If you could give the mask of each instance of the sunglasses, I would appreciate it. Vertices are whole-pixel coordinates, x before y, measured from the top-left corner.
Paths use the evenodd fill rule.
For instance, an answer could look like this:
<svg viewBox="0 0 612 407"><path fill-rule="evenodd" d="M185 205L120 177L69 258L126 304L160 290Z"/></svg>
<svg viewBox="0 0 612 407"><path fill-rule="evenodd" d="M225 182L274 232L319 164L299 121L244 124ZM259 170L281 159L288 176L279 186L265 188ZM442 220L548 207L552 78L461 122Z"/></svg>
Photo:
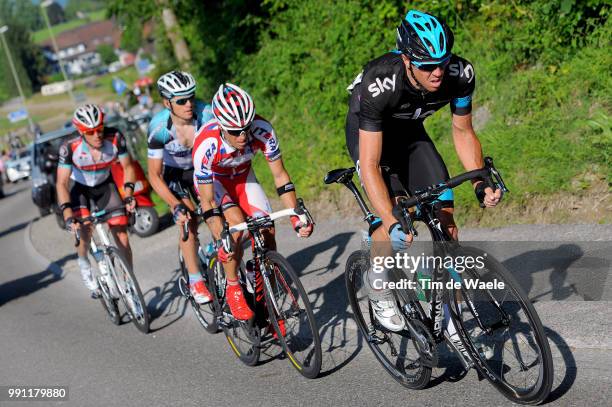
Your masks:
<svg viewBox="0 0 612 407"><path fill-rule="evenodd" d="M93 129L82 132L83 135L88 136L93 136L97 134L100 136L101 136L105 135L103 133L104 126L100 126Z"/></svg>
<svg viewBox="0 0 612 407"><path fill-rule="evenodd" d="M232 136L237 137L241 136L243 133L245 134L249 132L251 128L250 124L249 126L246 127L242 129L236 130L226 130L227 133Z"/></svg>
<svg viewBox="0 0 612 407"><path fill-rule="evenodd" d="M193 105L194 97L195 96L191 96L191 97L179 99L174 100L174 103L178 105L183 106L187 104L187 102L191 102Z"/></svg>
<svg viewBox="0 0 612 407"><path fill-rule="evenodd" d="M443 70L447 67L450 61L450 56L444 60L440 62L435 63L417 62L412 62L413 65L418 69L422 71L431 72L432 72L438 68L442 69Z"/></svg>

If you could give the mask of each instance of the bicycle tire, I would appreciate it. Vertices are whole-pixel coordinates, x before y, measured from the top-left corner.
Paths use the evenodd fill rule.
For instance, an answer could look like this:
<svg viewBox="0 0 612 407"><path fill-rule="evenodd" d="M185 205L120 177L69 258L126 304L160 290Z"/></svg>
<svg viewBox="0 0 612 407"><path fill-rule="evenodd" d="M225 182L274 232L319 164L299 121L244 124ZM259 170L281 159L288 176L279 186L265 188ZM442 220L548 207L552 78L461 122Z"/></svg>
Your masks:
<svg viewBox="0 0 612 407"><path fill-rule="evenodd" d="M427 386L431 378L432 368L423 364L412 340L396 333L385 330L376 330L376 325L370 320L371 310L368 297L363 285L363 276L369 267L370 260L368 251L359 250L352 253L347 260L345 272L346 287L353 315L361 333L376 358L386 371L399 383L406 388L415 389L422 389ZM409 356L407 351L412 348L415 356ZM362 309L365 305L367 320Z"/></svg>
<svg viewBox="0 0 612 407"><path fill-rule="evenodd" d="M118 307L117 300L113 298L106 283L99 275L97 279L100 293L99 299L105 311L111 322L115 325L120 325L121 319L121 315Z"/></svg>
<svg viewBox="0 0 612 407"><path fill-rule="evenodd" d="M110 247L107 256L112 271L111 274L119 288L121 298L124 305L131 320L138 330L145 334L149 332L149 314L146 307L146 303L143 296L136 277L134 273L128 265L129 264L123 255L116 247ZM121 266L121 275L118 274L117 265Z"/></svg>
<svg viewBox="0 0 612 407"><path fill-rule="evenodd" d="M308 296L292 266L282 255L275 251L267 251L263 262L266 267L272 267L270 283L275 292L271 293L267 289L265 296L269 319L272 324L282 348L294 368L306 378L316 378L320 372L322 361L322 352L318 328ZM283 321L285 332L284 336L280 333L279 320ZM275 312L275 303L279 308ZM271 299L274 294L274 301Z"/></svg>
<svg viewBox="0 0 612 407"><path fill-rule="evenodd" d="M182 293L188 300L201 326L208 332L213 334L218 332L217 315L213 302L215 301L204 304L198 304L190 294L188 280L189 282L189 276L180 247L178 252L179 260L179 264L181 269L182 277L179 279L180 289ZM214 280L211 287L208 265L203 263L204 260L198 254L199 271L203 278L206 286L210 293L213 294ZM202 273L204 269L206 273Z"/></svg>
<svg viewBox="0 0 612 407"><path fill-rule="evenodd" d="M249 321L242 321L234 319L228 305L225 301L225 273L222 265L218 260L216 254L213 254L210 259L209 266L213 278L215 282L215 290L213 294L213 301L218 310L220 309L219 314L223 315L223 322L219 321L230 347L236 356L245 364L249 366L256 366L259 362L260 354L261 330L253 320Z"/></svg>
<svg viewBox="0 0 612 407"><path fill-rule="evenodd" d="M504 282L507 294L502 294L499 289L468 289L464 283L460 291L454 290L449 299L452 319L463 344L475 363L476 369L509 400L522 404L538 404L546 400L551 391L554 375L553 361L550 348L543 326L535 309L518 283L508 270L492 256L478 249L461 246L459 253L464 256L484 256L482 272L475 268L466 268L462 273L463 283L469 278L476 278L482 282ZM508 349L506 341L498 341L491 335L496 334L507 323L504 332L509 331L508 326L515 321L520 331L506 334L519 367L515 369L508 364L506 360L498 360L495 356L504 355ZM508 381L511 375L532 371L537 361L538 376L532 387L519 388ZM526 364L522 354L529 350L540 350L532 361ZM489 334L478 325L478 317L486 330L492 329ZM526 318L526 322L519 322L521 311ZM507 322L504 321L504 315L495 303L497 302L506 315ZM511 293L515 299L506 300ZM475 335L478 331L482 332L478 339ZM528 325L530 332L525 332ZM492 356L485 354L492 351Z"/></svg>

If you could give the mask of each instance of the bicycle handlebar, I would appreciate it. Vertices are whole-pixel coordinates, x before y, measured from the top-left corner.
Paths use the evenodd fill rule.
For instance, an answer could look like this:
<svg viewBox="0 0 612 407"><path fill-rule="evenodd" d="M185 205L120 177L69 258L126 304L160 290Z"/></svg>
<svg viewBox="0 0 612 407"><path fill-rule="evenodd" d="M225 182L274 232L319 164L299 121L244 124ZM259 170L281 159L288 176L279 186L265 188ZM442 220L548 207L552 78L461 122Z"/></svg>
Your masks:
<svg viewBox="0 0 612 407"><path fill-rule="evenodd" d="M245 222L234 225L230 227L227 222L224 222L224 226L221 235L221 241L224 248L227 253L231 253L233 244L231 234L246 230L251 230L260 228L269 224L273 221L280 218L288 216L297 216L303 224L307 225L310 224L315 225L314 220L307 208L306 208L302 199L298 197L298 206L295 208L284 209L258 218L250 218Z"/></svg>

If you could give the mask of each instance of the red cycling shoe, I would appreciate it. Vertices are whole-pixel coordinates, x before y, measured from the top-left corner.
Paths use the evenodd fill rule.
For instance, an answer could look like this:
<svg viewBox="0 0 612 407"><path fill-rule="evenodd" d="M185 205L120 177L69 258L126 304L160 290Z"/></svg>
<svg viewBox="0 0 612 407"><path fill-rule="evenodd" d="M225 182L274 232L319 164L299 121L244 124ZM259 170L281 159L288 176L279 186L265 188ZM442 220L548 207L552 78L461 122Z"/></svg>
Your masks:
<svg viewBox="0 0 612 407"><path fill-rule="evenodd" d="M226 299L229 306L232 314L237 320L248 320L254 317L254 314L246 302L243 292L240 285L227 285L226 295Z"/></svg>

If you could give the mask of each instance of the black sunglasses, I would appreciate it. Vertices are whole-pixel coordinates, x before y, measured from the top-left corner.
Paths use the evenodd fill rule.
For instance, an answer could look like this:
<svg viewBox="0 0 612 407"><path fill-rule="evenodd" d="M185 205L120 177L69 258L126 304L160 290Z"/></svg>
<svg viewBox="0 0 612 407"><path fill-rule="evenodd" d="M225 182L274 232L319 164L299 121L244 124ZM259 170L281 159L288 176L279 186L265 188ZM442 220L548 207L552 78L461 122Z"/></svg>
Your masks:
<svg viewBox="0 0 612 407"><path fill-rule="evenodd" d="M182 106L186 105L188 101L189 101L193 103L194 97L195 96L191 96L191 97L179 99L175 100L174 103L178 105Z"/></svg>
<svg viewBox="0 0 612 407"><path fill-rule="evenodd" d="M226 130L227 133L232 136L237 137L241 136L243 132L247 134L250 130L251 126L250 125L242 129L236 130Z"/></svg>
<svg viewBox="0 0 612 407"><path fill-rule="evenodd" d="M435 69L440 68L444 70L448 65L450 61L450 57L439 63L434 64L418 63L413 62L413 65L418 69L422 71L431 72L433 72Z"/></svg>

